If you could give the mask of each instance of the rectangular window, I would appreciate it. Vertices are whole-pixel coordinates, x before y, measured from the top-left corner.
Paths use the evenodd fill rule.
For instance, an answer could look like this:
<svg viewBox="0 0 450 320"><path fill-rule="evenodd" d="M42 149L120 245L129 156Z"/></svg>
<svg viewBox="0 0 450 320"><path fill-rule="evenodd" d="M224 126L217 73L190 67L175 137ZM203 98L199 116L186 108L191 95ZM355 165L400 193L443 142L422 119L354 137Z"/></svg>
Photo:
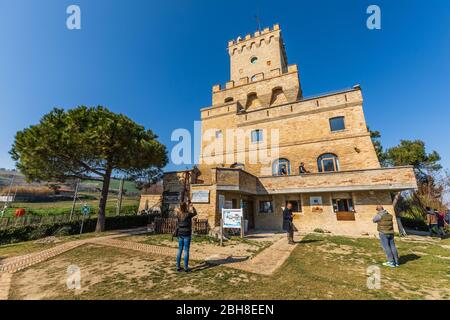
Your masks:
<svg viewBox="0 0 450 320"><path fill-rule="evenodd" d="M286 201L286 207L288 203L291 203L292 205L292 211L295 212L302 212L302 210L301 201L299 200L290 200Z"/></svg>
<svg viewBox="0 0 450 320"><path fill-rule="evenodd" d="M259 212L262 213L273 213L273 206L272 201L260 201L259 204Z"/></svg>
<svg viewBox="0 0 450 320"><path fill-rule="evenodd" d="M262 141L263 141L263 131L260 129L256 129L258 130L253 130L251 133L251 142L254 143L258 143Z"/></svg>
<svg viewBox="0 0 450 320"><path fill-rule="evenodd" d="M333 206L334 212L352 212L356 211L354 209L353 200L351 199L332 199Z"/></svg>
<svg viewBox="0 0 450 320"><path fill-rule="evenodd" d="M335 117L329 119L330 127L330 128L332 132L336 131L340 131L345 129L345 124L344 117Z"/></svg>

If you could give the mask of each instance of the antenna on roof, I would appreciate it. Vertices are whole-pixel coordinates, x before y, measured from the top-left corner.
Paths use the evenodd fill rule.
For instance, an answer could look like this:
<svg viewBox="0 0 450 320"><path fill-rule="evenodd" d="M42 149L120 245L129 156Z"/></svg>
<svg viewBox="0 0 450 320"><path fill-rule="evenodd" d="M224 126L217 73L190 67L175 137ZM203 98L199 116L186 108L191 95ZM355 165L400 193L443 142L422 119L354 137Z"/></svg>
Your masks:
<svg viewBox="0 0 450 320"><path fill-rule="evenodd" d="M261 31L261 26L260 19L258 15L255 15L255 17L257 25L257 30L260 31Z"/></svg>
<svg viewBox="0 0 450 320"><path fill-rule="evenodd" d="M261 31L261 26L260 15L259 4L256 9L256 13L255 18L257 26L257 30L260 31Z"/></svg>

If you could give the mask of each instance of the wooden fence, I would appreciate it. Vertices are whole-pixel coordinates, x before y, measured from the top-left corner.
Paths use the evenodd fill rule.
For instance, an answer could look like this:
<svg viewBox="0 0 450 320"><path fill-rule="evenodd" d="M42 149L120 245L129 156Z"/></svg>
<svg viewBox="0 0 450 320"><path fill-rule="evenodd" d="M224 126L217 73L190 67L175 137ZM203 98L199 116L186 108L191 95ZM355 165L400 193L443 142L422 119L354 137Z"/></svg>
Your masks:
<svg viewBox="0 0 450 320"><path fill-rule="evenodd" d="M154 221L155 233L160 234L172 234L175 230L177 223L177 218L165 218L157 217ZM193 219L192 224L194 234L207 235L209 230L208 221L207 219Z"/></svg>

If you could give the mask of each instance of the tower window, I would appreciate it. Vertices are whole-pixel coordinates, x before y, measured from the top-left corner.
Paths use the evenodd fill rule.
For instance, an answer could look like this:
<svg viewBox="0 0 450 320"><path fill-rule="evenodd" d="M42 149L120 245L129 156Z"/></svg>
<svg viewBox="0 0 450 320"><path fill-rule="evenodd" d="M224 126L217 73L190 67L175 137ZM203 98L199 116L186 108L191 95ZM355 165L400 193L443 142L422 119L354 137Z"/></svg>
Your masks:
<svg viewBox="0 0 450 320"><path fill-rule="evenodd" d="M256 129L258 130L253 130L251 133L251 142L254 143L258 143L263 141L263 131L260 129Z"/></svg>
<svg viewBox="0 0 450 320"><path fill-rule="evenodd" d="M332 132L336 131L340 131L345 129L345 126L344 117L340 116L342 117L336 117L329 119L330 127L330 128Z"/></svg>
<svg viewBox="0 0 450 320"><path fill-rule="evenodd" d="M318 171L321 172L332 172L339 171L339 163L338 158L336 155L329 153L321 155L318 159Z"/></svg>
<svg viewBox="0 0 450 320"><path fill-rule="evenodd" d="M256 64L258 60L258 58L256 57L252 57L250 60L251 64Z"/></svg>
<svg viewBox="0 0 450 320"><path fill-rule="evenodd" d="M272 171L273 176L285 176L290 175L290 163L288 159L282 158L281 159L277 159L273 164Z"/></svg>

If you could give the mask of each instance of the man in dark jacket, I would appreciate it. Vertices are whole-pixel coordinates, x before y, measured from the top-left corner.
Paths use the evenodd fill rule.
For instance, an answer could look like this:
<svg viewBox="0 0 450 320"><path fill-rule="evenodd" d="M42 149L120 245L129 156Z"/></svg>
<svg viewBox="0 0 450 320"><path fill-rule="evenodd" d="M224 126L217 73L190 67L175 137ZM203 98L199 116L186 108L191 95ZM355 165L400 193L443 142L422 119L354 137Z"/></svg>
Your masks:
<svg viewBox="0 0 450 320"><path fill-rule="evenodd" d="M381 205L378 205L376 209L378 214L373 218L373 222L378 224L377 229L379 233L381 244L386 255L388 260L387 262L383 263L384 266L393 267L399 267L399 261L398 252L394 240L394 233L393 216L386 211Z"/></svg>
<svg viewBox="0 0 450 320"><path fill-rule="evenodd" d="M292 203L288 202L286 207L283 212L284 225L285 225L287 229L287 233L288 243L290 244L294 244L293 234L294 232L293 220L292 207Z"/></svg>
<svg viewBox="0 0 450 320"><path fill-rule="evenodd" d="M438 220L437 210L433 209L431 209L427 207L427 222L429 230L429 233L430 237L434 235L433 234L439 235Z"/></svg>

